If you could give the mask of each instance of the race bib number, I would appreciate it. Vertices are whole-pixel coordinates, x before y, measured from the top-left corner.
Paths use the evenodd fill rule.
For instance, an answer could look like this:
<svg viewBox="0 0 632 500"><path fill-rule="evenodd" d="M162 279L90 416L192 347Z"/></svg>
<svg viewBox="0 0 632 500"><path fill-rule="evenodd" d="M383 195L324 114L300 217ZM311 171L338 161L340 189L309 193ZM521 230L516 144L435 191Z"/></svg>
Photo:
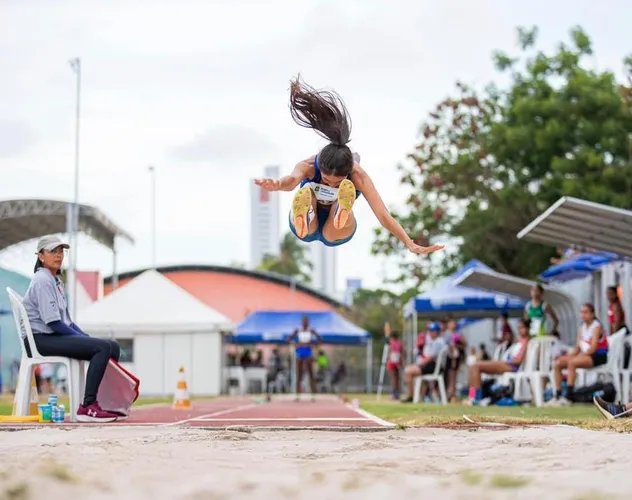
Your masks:
<svg viewBox="0 0 632 500"><path fill-rule="evenodd" d="M390 360L391 362L396 364L400 362L400 360L401 356L399 352L392 352L390 355Z"/></svg>
<svg viewBox="0 0 632 500"><path fill-rule="evenodd" d="M542 324L542 320L539 318L535 318L531 320L530 335L532 336L536 336L540 334Z"/></svg>

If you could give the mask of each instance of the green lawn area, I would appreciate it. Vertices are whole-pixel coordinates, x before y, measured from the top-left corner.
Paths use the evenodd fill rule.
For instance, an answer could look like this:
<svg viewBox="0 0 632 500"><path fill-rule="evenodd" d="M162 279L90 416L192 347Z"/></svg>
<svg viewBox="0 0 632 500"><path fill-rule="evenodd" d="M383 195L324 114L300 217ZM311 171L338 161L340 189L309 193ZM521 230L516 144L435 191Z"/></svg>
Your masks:
<svg viewBox="0 0 632 500"><path fill-rule="evenodd" d="M592 404L579 404L568 407L546 408L539 408L527 406L505 407L494 406L482 407L451 404L445 406L436 404L403 404L384 397L378 401L375 395L348 395L349 400L358 398L361 408L385 420L402 426L447 425L465 424L464 414L477 422L491 422L513 424L558 424L575 425L583 428L596 429L609 429L624 432L632 432L632 418L613 421L606 420Z"/></svg>

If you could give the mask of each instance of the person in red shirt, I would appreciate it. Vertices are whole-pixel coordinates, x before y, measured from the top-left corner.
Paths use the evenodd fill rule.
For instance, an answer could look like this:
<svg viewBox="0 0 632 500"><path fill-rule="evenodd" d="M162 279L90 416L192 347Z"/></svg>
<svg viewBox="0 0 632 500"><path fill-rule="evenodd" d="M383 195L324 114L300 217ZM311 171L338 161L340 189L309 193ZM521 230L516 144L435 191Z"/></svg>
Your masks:
<svg viewBox="0 0 632 500"><path fill-rule="evenodd" d="M400 381L400 375L402 367L402 363L403 345L396 332L390 332L390 326L387 326L389 332L387 336L389 348L388 359L386 367L390 375L392 387L392 397L395 401L399 399Z"/></svg>
<svg viewBox="0 0 632 500"><path fill-rule="evenodd" d="M625 319L625 314L615 286L609 286L607 290L607 299L609 303L608 310L608 318L610 326L610 336L623 328L626 328Z"/></svg>

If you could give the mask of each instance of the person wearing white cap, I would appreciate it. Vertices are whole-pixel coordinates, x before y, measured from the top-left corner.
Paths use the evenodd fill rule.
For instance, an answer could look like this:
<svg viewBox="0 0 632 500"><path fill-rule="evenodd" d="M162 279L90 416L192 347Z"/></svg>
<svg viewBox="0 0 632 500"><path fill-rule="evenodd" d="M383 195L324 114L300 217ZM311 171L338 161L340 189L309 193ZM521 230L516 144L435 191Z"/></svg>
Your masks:
<svg viewBox="0 0 632 500"><path fill-rule="evenodd" d="M23 302L33 334L37 349L44 356L61 356L90 362L86 376L84 399L77 412L77 419L82 422L111 422L116 420L119 415L102 409L97 401L98 389L110 358L118 361L120 356L120 348L114 340L92 338L80 329L72 320L69 313L65 296L64 285L60 277L65 250L70 246L55 235L41 237L37 245L37 259L32 280L25 294ZM25 339L26 352L30 357L30 349Z"/></svg>

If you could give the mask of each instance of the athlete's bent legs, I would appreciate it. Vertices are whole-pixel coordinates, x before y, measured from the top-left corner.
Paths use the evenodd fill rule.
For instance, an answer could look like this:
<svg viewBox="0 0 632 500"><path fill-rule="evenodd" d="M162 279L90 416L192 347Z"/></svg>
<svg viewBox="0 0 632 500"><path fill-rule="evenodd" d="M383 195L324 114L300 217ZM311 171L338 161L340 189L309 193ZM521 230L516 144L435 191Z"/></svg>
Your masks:
<svg viewBox="0 0 632 500"><path fill-rule="evenodd" d="M318 228L317 205L317 201L312 189L306 186L297 191L294 196L290 216L290 220L299 239L303 239L316 232Z"/></svg>
<svg viewBox="0 0 632 500"><path fill-rule="evenodd" d="M349 179L344 179L340 185L338 193L338 201L333 204L326 222L323 227L322 232L323 237L328 241L334 243L341 240L345 240L352 236L356 229L356 222L352 208L356 198L356 194L355 187Z"/></svg>

